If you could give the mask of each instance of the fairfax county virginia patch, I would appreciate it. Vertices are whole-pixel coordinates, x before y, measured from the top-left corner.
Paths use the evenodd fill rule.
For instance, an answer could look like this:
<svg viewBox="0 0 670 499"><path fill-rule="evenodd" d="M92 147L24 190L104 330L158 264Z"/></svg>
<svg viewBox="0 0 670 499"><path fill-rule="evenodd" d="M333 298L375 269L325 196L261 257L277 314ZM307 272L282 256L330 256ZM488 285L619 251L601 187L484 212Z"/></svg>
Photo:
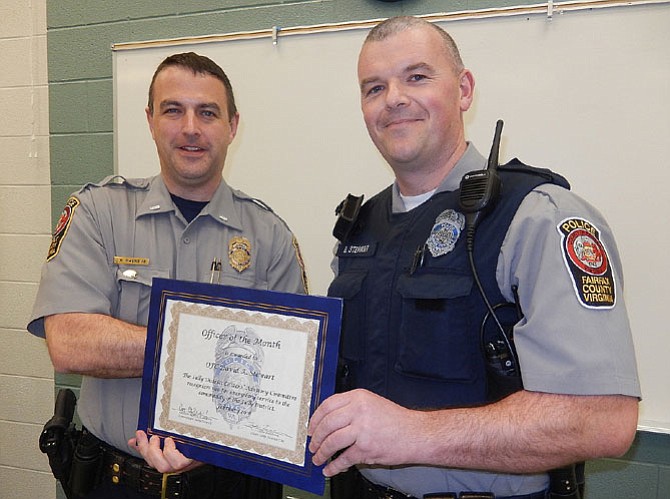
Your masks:
<svg viewBox="0 0 670 499"><path fill-rule="evenodd" d="M579 218L567 218L556 227L561 235L563 257L567 268L572 278L575 291L578 299L582 305L588 308L606 309L613 308L616 302L615 283L612 270L607 252L600 238L600 231L587 220Z"/></svg>
<svg viewBox="0 0 670 499"><path fill-rule="evenodd" d="M52 240L48 251L47 262L53 259L58 253L72 221L74 215L75 209L79 206L80 202L76 197L71 196L67 201L52 235Z"/></svg>
<svg viewBox="0 0 670 499"><path fill-rule="evenodd" d="M450 209L448 209L439 214L436 219L426 244L432 256L436 257L444 255L452 251L460 235L465 223L465 218L463 214Z"/></svg>

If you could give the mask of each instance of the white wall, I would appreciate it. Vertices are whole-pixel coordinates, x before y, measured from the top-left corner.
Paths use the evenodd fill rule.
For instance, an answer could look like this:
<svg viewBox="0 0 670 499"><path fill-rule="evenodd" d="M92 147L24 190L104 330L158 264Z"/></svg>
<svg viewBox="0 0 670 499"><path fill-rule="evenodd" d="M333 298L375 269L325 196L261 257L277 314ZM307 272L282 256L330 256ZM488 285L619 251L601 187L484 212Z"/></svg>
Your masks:
<svg viewBox="0 0 670 499"><path fill-rule="evenodd" d="M568 177L575 193L585 197L602 211L616 235L626 277L625 298L631 320L643 393L639 428L670 432L670 392L666 383L670 376L668 328L664 315L667 283L670 279L670 261L664 256L670 241L670 227L663 221L670 208L667 186L670 181L666 158L670 110L670 3L563 12L549 21L544 13L440 22L458 42L466 65L473 70L477 82L473 106L466 114L466 136L488 155L496 118L505 120L500 159L504 162L516 156L529 164L550 168ZM392 175L368 138L361 118L354 65L365 33L362 29L280 36L275 46L269 36L180 46L153 44L139 50L119 50L114 54L118 172L130 176L150 175L160 170L143 111L153 69L166 55L181 50L195 50L221 63L234 84L241 123L227 159L224 175L234 186L264 200L287 220L301 244L312 292L323 295L332 277L329 267L334 240L331 236L335 205L349 192L370 196L391 182Z"/></svg>
<svg viewBox="0 0 670 499"><path fill-rule="evenodd" d="M0 489L0 499L55 498L55 483L44 455L38 450L37 439L43 425L53 412L54 386L53 371L43 340L32 337L25 329L37 287L40 266L46 254L50 238L50 194L46 28L46 0L1 0L0 7L0 176Z"/></svg>

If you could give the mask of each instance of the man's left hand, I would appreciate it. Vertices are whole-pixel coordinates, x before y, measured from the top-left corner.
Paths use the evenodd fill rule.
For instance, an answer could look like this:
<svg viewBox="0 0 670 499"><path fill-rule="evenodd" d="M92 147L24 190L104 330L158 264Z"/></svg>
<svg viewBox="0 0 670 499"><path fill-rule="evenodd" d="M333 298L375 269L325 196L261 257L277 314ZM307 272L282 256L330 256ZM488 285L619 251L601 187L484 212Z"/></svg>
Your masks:
<svg viewBox="0 0 670 499"><path fill-rule="evenodd" d="M345 449L323 469L325 476L332 476L347 470L350 466L358 464L398 464L407 462L411 451L407 437L407 427L411 428L417 412L406 409L386 399L366 390L360 389L334 395L325 400L317 409L311 418L308 433L312 437L308 448L313 454L312 462L318 466L325 463L339 451Z"/></svg>
<svg viewBox="0 0 670 499"><path fill-rule="evenodd" d="M161 439L155 434L149 439L144 431L138 430L135 438L129 440L128 443L131 447L135 446L147 463L158 471L162 473L184 472L204 464L186 457L177 449L174 440L169 437L165 439L163 448L161 448Z"/></svg>

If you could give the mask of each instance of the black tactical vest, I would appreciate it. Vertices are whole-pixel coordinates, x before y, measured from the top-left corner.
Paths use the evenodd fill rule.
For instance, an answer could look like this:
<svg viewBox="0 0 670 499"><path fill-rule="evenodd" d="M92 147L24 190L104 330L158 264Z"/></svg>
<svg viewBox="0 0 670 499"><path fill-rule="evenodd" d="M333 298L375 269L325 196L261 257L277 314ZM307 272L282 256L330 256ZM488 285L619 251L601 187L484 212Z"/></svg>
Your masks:
<svg viewBox="0 0 670 499"><path fill-rule="evenodd" d="M338 249L339 271L327 294L345 299L338 379L338 391L365 388L406 407L417 408L440 408L484 403L495 400L522 387L518 376L511 389L492 388L483 345L500 331L491 320L482 328L487 309L473 279L465 244L465 233L446 234L455 240L452 250L435 257L425 246L440 214L458 214L459 191L437 193L420 206L406 213L391 213L392 190L390 186L364 204L352 230ZM506 303L496 283L496 268L501 245L521 201L536 186L549 182L570 188L566 180L548 170L532 168L514 160L498 169L502 181L501 194L493 211L480 223L475 236L474 259L483 287L491 304ZM504 320L510 328L519 319L515 313ZM506 307L501 316L509 316L514 307Z"/></svg>

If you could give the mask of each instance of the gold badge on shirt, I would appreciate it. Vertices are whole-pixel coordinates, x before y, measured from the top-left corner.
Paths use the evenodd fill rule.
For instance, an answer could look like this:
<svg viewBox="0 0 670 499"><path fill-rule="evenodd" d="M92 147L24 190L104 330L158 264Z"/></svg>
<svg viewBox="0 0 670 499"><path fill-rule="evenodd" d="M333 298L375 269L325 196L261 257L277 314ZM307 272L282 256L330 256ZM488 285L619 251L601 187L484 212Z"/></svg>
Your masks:
<svg viewBox="0 0 670 499"><path fill-rule="evenodd" d="M231 267L239 272L243 271L249 267L251 262L251 244L249 240L243 237L235 237L230 240L228 249L229 263Z"/></svg>

